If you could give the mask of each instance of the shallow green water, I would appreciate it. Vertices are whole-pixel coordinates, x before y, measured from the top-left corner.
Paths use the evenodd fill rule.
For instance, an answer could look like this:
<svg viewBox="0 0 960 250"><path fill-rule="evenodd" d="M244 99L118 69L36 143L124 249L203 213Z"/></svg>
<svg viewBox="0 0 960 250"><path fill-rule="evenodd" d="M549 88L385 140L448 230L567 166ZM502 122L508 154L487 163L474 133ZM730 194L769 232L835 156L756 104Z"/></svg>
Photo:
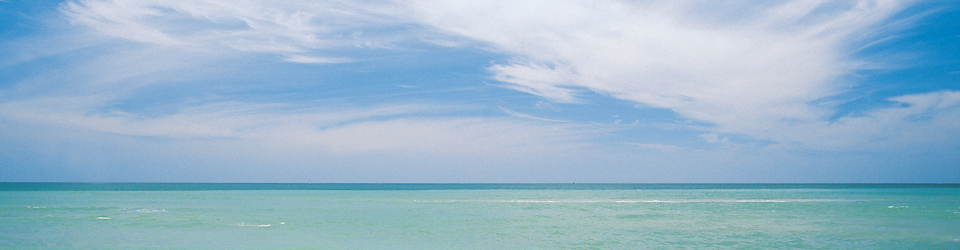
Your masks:
<svg viewBox="0 0 960 250"><path fill-rule="evenodd" d="M594 185L572 184L519 185L499 184L447 185L397 184L388 185L356 184L5 184L0 187L0 248L111 249L145 248L270 249L685 249L719 248L882 249L960 249L960 185L649 185Z"/></svg>

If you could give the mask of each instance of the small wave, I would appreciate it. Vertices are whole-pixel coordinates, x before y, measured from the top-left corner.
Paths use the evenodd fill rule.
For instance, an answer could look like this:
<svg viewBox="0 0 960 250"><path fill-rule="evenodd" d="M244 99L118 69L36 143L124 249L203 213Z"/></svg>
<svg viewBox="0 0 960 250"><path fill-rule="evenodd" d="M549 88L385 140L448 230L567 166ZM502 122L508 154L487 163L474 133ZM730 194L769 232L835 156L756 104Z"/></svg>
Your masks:
<svg viewBox="0 0 960 250"><path fill-rule="evenodd" d="M241 227L269 227L273 224L254 224L238 223L237 225Z"/></svg>
<svg viewBox="0 0 960 250"><path fill-rule="evenodd" d="M102 216L100 217L96 217L97 219L102 220L108 220L112 218L108 217Z"/></svg>
<svg viewBox="0 0 960 250"><path fill-rule="evenodd" d="M716 199L698 200L693 200L414 200L414 202L435 203L458 203L465 202L488 203L779 203L802 202L846 202L851 200L816 199L729 199Z"/></svg>
<svg viewBox="0 0 960 250"><path fill-rule="evenodd" d="M822 200L617 200L616 203L775 203L798 202L822 202Z"/></svg>
<svg viewBox="0 0 960 250"><path fill-rule="evenodd" d="M888 208L893 209L909 208L909 206L894 206L890 205L892 206L888 206Z"/></svg>
<svg viewBox="0 0 960 250"><path fill-rule="evenodd" d="M128 213L163 213L168 212L167 210L163 209L159 209L139 208L141 209L133 208L124 208L120 209L120 211Z"/></svg>
<svg viewBox="0 0 960 250"><path fill-rule="evenodd" d="M135 210L132 212L141 213L158 213L167 212L167 210L163 209L137 209L139 210Z"/></svg>

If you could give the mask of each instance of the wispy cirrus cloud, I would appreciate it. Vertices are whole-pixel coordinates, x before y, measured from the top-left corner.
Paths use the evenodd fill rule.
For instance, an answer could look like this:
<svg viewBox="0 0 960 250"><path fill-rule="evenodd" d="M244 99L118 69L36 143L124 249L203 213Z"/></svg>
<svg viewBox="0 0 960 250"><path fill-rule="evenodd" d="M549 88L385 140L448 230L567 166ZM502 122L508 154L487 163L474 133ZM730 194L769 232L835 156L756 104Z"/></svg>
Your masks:
<svg viewBox="0 0 960 250"><path fill-rule="evenodd" d="M828 122L828 117L836 112L835 106L816 103L820 100L842 93L857 83L843 78L863 69L876 66L876 62L867 63L855 56L856 51L887 39L891 33L910 25L896 16L914 1L803 1L723 3L704 1L652 1L634 2L612 1L531 1L500 2L451 1L440 3L407 0L420 21L448 33L485 42L494 49L515 56L509 61L490 66L494 79L507 83L505 87L532 94L557 102L578 103L578 91L591 91L652 107L669 109L683 116L716 125L715 132L747 135L755 139L814 147L824 145L816 141L837 137L825 131L843 130L858 137L878 139L887 136L876 130L860 131L853 128L868 118L891 129L900 128L918 129L924 125L906 119L892 120L887 114L907 112L903 109L878 110L868 116ZM893 100L913 100L954 94L944 91L940 94L905 96ZM864 144L871 139L861 139L848 145Z"/></svg>
<svg viewBox="0 0 960 250"><path fill-rule="evenodd" d="M143 2L90 0L66 3L61 10L72 22L93 28L102 34L145 43L177 47L228 48L240 51L276 53L288 62L310 64L349 63L355 58L316 56L343 48L393 48L396 42L475 40L484 48L511 56L510 60L489 66L493 79L506 84L502 86L562 103L579 103L578 92L590 91L651 107L669 109L682 116L715 125L707 134L738 134L772 142L817 147L834 138L862 138L848 143L834 143L830 145L851 145L887 137L881 132L896 127L913 127L908 119L893 121L884 114L905 112L901 109L878 110L863 116L827 121L836 111L836 107L816 101L840 94L856 83L845 78L858 70L875 66L856 57L855 52L890 39L892 32L909 27L910 18L894 17L915 2L904 0L868 0L838 3L819 1L724 4L700 1L658 1L636 2L606 1L521 1L499 2L452 1L443 2L399 1L300 3L268 4L252 1L226 3L217 1ZM860 129L852 128L866 123L890 125L889 129ZM936 94L890 99L931 98ZM836 137L835 131L847 131L848 136ZM462 41L448 46L470 46Z"/></svg>
<svg viewBox="0 0 960 250"><path fill-rule="evenodd" d="M334 159L337 174L357 176L331 179L353 181L536 180L557 181L590 176L596 181L763 181L740 173L770 169L765 177L796 182L783 173L802 173L809 163L885 163L883 159L860 151L889 152L912 147L918 152L955 151L960 136L960 98L957 91L940 89L924 93L901 93L853 114L838 112L838 97L860 83L857 75L865 69L884 69L884 64L910 64L863 57L864 51L900 39L897 32L911 27L918 17L904 12L917 2L891 0L738 2L690 1L416 1L172 1L70 0L56 11L69 24L54 32L2 43L0 65L12 80L0 90L0 135L42 148L70 145L68 165L96 165L120 151L133 154L110 169L90 172L95 176L142 162L137 155L155 158L160 169L171 162L189 166L208 164L209 177L245 164L245 171L270 174L274 161L289 165L290 173L309 173ZM445 65L458 53L482 57L475 65ZM239 173L223 180L255 180L259 176ZM844 155L820 159L820 150ZM806 174L814 182L828 170ZM415 175L431 171L442 173L425 179ZM513 170L529 176L504 177ZM106 145L97 151L84 145ZM783 156L794 161L783 167ZM407 171L407 178L392 176ZM432 52L434 57L413 55Z"/></svg>
<svg viewBox="0 0 960 250"><path fill-rule="evenodd" d="M513 56L512 60L491 65L492 78L505 83L504 87L532 94L557 102L577 103L577 91L591 91L653 107L668 109L689 118L717 125L716 132L742 134L762 140L790 143L808 138L812 126L838 126L824 121L836 112L836 107L815 102L842 93L855 83L843 78L875 63L866 63L854 53L890 38L891 33L909 26L909 19L894 17L915 2L906 0L867 0L837 3L822 1L790 1L771 3L716 3L700 1L657 1L635 2L607 1L519 1L501 2L449 1L440 3L419 1L355 1L264 3L253 1L230 2L210 1L165 2L88 0L66 2L61 11L74 23L90 27L102 34L145 43L179 47L229 48L241 51L277 53L287 62L315 64L352 62L355 58L318 56L342 48L391 48L397 42L468 39L481 42L485 48ZM782 136L785 131L799 136Z"/></svg>
<svg viewBox="0 0 960 250"><path fill-rule="evenodd" d="M257 1L186 1L178 2L156 1L121 1L88 0L84 1L69 1L62 6L61 12L73 23L93 28L100 34L155 45L215 49L228 48L243 51L279 53L286 55L287 61L315 63L344 62L348 59L309 56L297 54L316 50L349 47L364 47L373 48L392 47L391 43L405 38L398 38L398 34L410 34L409 30L362 35L364 29L404 29L394 24L399 18L392 3L375 1L341 1L268 3Z"/></svg>
<svg viewBox="0 0 960 250"><path fill-rule="evenodd" d="M844 117L832 122L822 121L796 125L790 133L772 134L763 135L777 140L795 142L821 149L840 150L870 150L881 151L917 147L937 151L955 148L960 135L957 129L960 125L960 91L939 91L937 92L898 96L888 100L900 104L894 107L876 109L861 116Z"/></svg>
<svg viewBox="0 0 960 250"><path fill-rule="evenodd" d="M319 148L328 153L349 153L387 151L478 156L487 156L507 154L539 154L573 149L585 146L583 139L587 138L590 129L574 125L557 125L498 118L462 117L445 117L436 115L457 110L447 106L417 105L399 105L359 108L340 107L331 109L291 107L287 104L217 103L188 107L169 114L152 116L120 111L96 112L99 104L83 105L82 100L58 98L0 103L0 117L38 126L77 129L125 136L171 138L186 140L200 140L224 138L259 142L270 147L296 148L300 147Z"/></svg>
<svg viewBox="0 0 960 250"><path fill-rule="evenodd" d="M285 58L284 61L290 62L310 64L316 64L339 63L346 63L354 61L353 59L345 58L332 58L316 57L312 57L300 55L293 55Z"/></svg>

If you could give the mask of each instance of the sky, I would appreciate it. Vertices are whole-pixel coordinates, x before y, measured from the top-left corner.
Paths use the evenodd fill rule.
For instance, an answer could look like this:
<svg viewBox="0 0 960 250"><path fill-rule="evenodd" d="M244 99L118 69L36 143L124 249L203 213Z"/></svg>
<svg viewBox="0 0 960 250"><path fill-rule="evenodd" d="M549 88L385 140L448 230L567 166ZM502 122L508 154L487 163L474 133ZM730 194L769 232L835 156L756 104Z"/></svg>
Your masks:
<svg viewBox="0 0 960 250"><path fill-rule="evenodd" d="M134 182L523 183L960 183L960 2L941 0L785 0L781 1L637 0L387 1L111 0L26 1L0 0L0 182Z"/></svg>

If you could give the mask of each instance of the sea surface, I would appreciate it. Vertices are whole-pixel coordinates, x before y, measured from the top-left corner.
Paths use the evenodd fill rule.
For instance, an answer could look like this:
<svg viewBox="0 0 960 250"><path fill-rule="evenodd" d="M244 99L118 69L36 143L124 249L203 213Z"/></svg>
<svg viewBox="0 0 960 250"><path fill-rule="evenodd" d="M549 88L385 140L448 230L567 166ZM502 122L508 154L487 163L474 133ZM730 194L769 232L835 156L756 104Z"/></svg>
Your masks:
<svg viewBox="0 0 960 250"><path fill-rule="evenodd" d="M960 185L954 184L151 184L129 183L0 183L0 249L743 249L960 249Z"/></svg>

